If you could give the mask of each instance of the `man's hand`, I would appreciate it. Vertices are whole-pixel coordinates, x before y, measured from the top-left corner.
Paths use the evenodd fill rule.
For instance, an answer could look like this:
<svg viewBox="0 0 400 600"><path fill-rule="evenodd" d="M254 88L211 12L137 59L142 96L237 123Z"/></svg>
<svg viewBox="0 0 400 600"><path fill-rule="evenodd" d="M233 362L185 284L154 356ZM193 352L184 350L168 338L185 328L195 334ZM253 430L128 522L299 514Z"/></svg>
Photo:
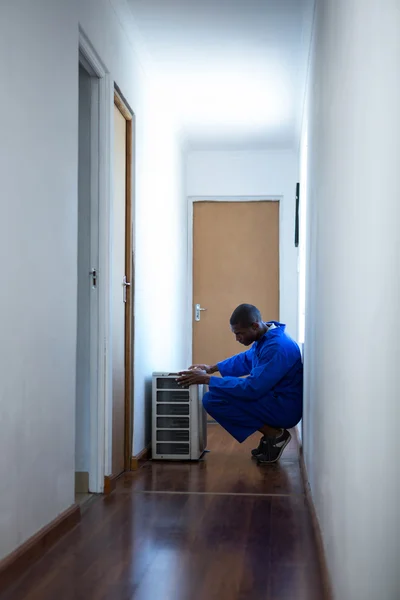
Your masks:
<svg viewBox="0 0 400 600"><path fill-rule="evenodd" d="M208 374L210 374L214 373L218 371L218 369L217 365L197 364L196 364L189 367L189 370L200 370L204 371Z"/></svg>
<svg viewBox="0 0 400 600"><path fill-rule="evenodd" d="M196 384L208 384L211 376L207 373L205 369L200 369L193 366L189 370L180 372L179 376L176 380L180 386L187 387Z"/></svg>

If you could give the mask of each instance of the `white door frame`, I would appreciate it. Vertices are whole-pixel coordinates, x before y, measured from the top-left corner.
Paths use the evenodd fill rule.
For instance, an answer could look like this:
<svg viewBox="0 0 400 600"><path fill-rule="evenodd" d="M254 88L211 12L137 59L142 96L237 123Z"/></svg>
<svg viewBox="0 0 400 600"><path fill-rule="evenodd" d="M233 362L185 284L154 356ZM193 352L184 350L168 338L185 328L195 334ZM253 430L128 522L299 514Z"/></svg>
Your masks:
<svg viewBox="0 0 400 600"><path fill-rule="evenodd" d="M90 345L91 349L90 424L90 453L89 486L90 491L96 493L104 493L104 475L110 474L111 462L111 433L110 429L112 414L112 401L110 367L111 363L110 350L110 331L111 327L110 308L110 273L111 239L110 231L111 215L110 193L111 189L111 148L112 130L111 109L113 105L113 86L108 72L83 30L79 29L79 52L85 62L84 66L90 69L92 76L98 78L97 102L94 115L98 136L98 142L96 146L97 164L95 165L93 186L98 195L98 215L92 215L97 220L98 240L98 274L97 281L98 291L96 307L98 328L92 327Z"/></svg>
<svg viewBox="0 0 400 600"><path fill-rule="evenodd" d="M284 196L280 195L246 196L236 196L188 196L188 272L187 276L188 294L187 316L189 329L188 334L187 365L192 364L193 356L193 318L194 314L193 297L193 218L194 214L193 205L196 202L206 201L209 202L243 202L266 201L274 201L279 202L279 258L280 280L283 272L282 263L281 241L282 217L281 202ZM281 293L280 295L280 303L281 301Z"/></svg>

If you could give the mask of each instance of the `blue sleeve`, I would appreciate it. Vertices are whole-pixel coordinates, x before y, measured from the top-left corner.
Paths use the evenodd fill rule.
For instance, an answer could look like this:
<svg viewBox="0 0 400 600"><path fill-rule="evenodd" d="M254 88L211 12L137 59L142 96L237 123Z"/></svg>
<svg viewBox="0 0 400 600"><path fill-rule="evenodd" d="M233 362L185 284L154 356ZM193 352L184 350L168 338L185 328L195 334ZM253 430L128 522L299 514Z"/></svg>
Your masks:
<svg viewBox="0 0 400 600"><path fill-rule="evenodd" d="M252 359L254 351L253 347L247 351L234 356L218 363L218 369L223 377L227 376L231 376L240 377L244 375L249 375L251 371L252 367Z"/></svg>
<svg viewBox="0 0 400 600"><path fill-rule="evenodd" d="M267 346L259 358L258 364L251 372L250 376L246 378L241 378L228 376L223 378L213 377L210 378L209 387L210 391L216 390L220 393L233 397L249 401L257 400L270 392L275 386L285 375L295 363L297 359L289 349L281 345L272 344Z"/></svg>

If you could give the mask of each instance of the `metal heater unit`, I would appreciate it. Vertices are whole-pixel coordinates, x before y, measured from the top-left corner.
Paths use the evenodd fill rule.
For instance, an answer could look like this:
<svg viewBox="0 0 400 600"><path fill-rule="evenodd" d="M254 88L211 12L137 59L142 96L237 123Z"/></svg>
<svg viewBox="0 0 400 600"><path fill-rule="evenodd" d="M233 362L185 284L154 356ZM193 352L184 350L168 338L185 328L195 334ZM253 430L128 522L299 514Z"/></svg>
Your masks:
<svg viewBox="0 0 400 600"><path fill-rule="evenodd" d="M207 441L207 417L202 402L204 385L194 385L189 388L183 388L175 381L178 374L158 372L153 374L152 401L152 458L168 460L199 460L206 449Z"/></svg>

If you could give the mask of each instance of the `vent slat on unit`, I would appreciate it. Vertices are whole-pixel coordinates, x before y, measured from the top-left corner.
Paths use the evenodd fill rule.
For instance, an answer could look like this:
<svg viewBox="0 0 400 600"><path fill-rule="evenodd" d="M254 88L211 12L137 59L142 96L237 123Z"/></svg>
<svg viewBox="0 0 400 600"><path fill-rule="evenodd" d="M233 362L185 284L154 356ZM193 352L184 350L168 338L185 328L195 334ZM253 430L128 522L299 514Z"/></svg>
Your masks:
<svg viewBox="0 0 400 600"><path fill-rule="evenodd" d="M187 458L190 457L190 447L189 443L181 444L183 443L157 443L156 446L156 451L158 455L183 455Z"/></svg>
<svg viewBox="0 0 400 600"><path fill-rule="evenodd" d="M156 437L156 441L161 442L182 442L189 441L189 430L157 430Z"/></svg>
<svg viewBox="0 0 400 600"><path fill-rule="evenodd" d="M180 391L157 391L157 402L189 402L190 398L188 391L184 391L178 390Z"/></svg>
<svg viewBox="0 0 400 600"><path fill-rule="evenodd" d="M180 416L189 415L189 404L157 404L157 415L178 415Z"/></svg>
<svg viewBox="0 0 400 600"><path fill-rule="evenodd" d="M156 424L157 428L172 429L189 429L189 418L183 417L157 417Z"/></svg>
<svg viewBox="0 0 400 600"><path fill-rule="evenodd" d="M160 377L157 381L157 389L170 389L174 390L176 389L182 391L182 387L174 380L177 376L176 374L174 377L170 377L164 378Z"/></svg>

